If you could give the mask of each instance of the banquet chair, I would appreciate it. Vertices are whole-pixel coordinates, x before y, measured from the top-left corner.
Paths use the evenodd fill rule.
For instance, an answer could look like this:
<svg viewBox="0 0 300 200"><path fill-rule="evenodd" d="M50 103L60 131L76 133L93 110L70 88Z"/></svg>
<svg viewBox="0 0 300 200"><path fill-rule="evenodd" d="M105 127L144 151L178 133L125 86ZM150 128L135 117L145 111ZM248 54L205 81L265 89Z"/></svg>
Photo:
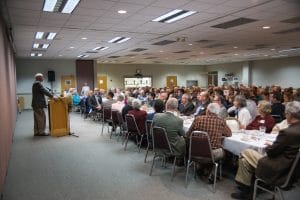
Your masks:
<svg viewBox="0 0 300 200"><path fill-rule="evenodd" d="M153 151L154 154L150 170L149 176L153 175L152 174L153 168L155 163L155 159L161 157L165 167L166 159L166 157L170 157L173 156L174 158L171 175L171 181L173 181L173 180L175 169L176 162L177 158L182 158L182 156L176 155L173 151L171 147L171 145L168 139L166 130L164 128L158 127L152 127L151 134L152 137Z"/></svg>
<svg viewBox="0 0 300 200"><path fill-rule="evenodd" d="M221 177L222 170L222 166L221 159L217 160L214 158L210 140L209 136L206 132L200 131L193 131L190 137L189 150L188 162L186 170L186 188L188 184L188 180L189 168L193 163L194 171L194 175L196 179L196 163L212 163L214 166L213 192L215 193L216 189L216 181L218 169L219 167L220 177Z"/></svg>
<svg viewBox="0 0 300 200"><path fill-rule="evenodd" d="M119 136L117 140L117 142L122 135L123 137L123 133L126 132L126 125L123 119L122 114L121 112L117 112L118 123L119 129L120 127L120 132Z"/></svg>
<svg viewBox="0 0 300 200"><path fill-rule="evenodd" d="M228 117L226 118L225 119L226 123L229 128L230 128L231 132L238 132L239 130L239 122L236 118L232 117Z"/></svg>
<svg viewBox="0 0 300 200"><path fill-rule="evenodd" d="M103 114L102 112L102 121L101 119L102 124L102 128L101 135L103 135L103 133L104 125L107 124L108 131L109 129L109 123L112 123L111 114L112 116L111 108L105 107L102 109Z"/></svg>
<svg viewBox="0 0 300 200"><path fill-rule="evenodd" d="M116 110L112 109L114 110L111 110L111 114L112 126L113 128L110 135L110 140L112 137L114 131L116 134L116 130L119 125L117 113L120 111Z"/></svg>
<svg viewBox="0 0 300 200"><path fill-rule="evenodd" d="M258 184L261 183L262 183L266 185L266 182L262 179L258 177L256 177L256 179L254 183L253 200L255 200L257 195L257 189L260 189L273 195L273 199L275 195L276 197L276 193L279 197L279 199L283 200L286 198L284 198L282 190L285 188L287 188L290 184L292 176L297 168L297 165L299 165L300 153L300 147L297 154L297 155L292 164L285 181L282 185L275 185L274 189L273 191L261 185Z"/></svg>
<svg viewBox="0 0 300 200"><path fill-rule="evenodd" d="M152 140L151 133L152 120L148 120L144 123L146 123L145 125L146 129L147 145L146 153L145 156L144 163L146 163L146 161L148 153L150 146L151 142L150 144L150 140Z"/></svg>
<svg viewBox="0 0 300 200"><path fill-rule="evenodd" d="M140 152L142 140L144 135L144 133L141 133L137 125L134 115L130 114L126 114L125 116L125 120L127 125L127 130L125 138L125 144L124 151L126 151L128 140L130 135L135 135L138 148L139 153ZM141 137L140 140L140 142L138 138L139 136Z"/></svg>

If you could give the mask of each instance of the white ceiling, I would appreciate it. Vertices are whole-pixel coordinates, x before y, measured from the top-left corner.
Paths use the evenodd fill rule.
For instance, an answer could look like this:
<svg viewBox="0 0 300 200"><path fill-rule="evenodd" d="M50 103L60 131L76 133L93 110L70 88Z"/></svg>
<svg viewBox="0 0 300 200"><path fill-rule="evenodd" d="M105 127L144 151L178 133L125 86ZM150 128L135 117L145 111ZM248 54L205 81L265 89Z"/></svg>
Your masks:
<svg viewBox="0 0 300 200"><path fill-rule="evenodd" d="M300 55L300 49L288 52L279 52L286 49L300 48L300 30L285 34L275 34L273 33L300 27L300 23L286 23L281 21L295 17L300 17L300 0L294 0L158 0L81 0L77 8L70 14L51 13L42 11L44 0L6 0L5 4L13 32L13 38L16 49L17 57L30 57L30 52L38 52L31 49L34 42L46 42L51 44L46 51L42 51L43 56L35 59L77 59L77 55L84 54L90 55L87 59L94 59L101 63L154 63L177 64L209 64L261 59L269 59L275 57ZM197 13L182 20L169 24L150 21L174 9L183 9L197 11ZM226 29L214 28L212 26L241 17L254 19L258 21ZM58 32L56 38L52 41L35 40L35 31L52 32ZM117 36L129 37L133 39L121 44L113 44L106 42ZM175 40L185 37L185 42L180 41L162 46L151 44L165 40ZM98 46L106 46L110 48L96 53L84 53ZM148 49L140 52L131 52L138 47ZM126 10L127 14L118 14L117 10ZM264 31L261 26L272 26ZM178 51L191 51L184 53L173 53ZM211 40L208 42L196 42L200 40ZM111 56L121 56L117 58L107 58ZM84 37L88 38L86 40L80 39ZM215 48L208 48L210 45Z"/></svg>

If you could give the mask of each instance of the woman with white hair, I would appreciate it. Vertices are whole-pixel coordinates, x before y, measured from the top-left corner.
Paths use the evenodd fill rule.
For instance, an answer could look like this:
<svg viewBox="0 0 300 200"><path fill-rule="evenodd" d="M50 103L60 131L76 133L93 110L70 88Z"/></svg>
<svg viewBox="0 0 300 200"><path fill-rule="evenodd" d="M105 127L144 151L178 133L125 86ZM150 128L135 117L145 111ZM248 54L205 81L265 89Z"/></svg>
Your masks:
<svg viewBox="0 0 300 200"><path fill-rule="evenodd" d="M248 130L259 130L260 126L265 126L266 130L266 133L270 133L275 124L275 120L274 119L271 115L272 108L270 103L266 101L260 101L259 105L258 106L258 111L259 115L245 128Z"/></svg>
<svg viewBox="0 0 300 200"><path fill-rule="evenodd" d="M143 110L140 110L141 106L141 101L137 99L134 99L132 103L133 110L131 110L127 113L130 114L132 114L135 118L136 122L141 134L144 134L146 131L145 124L147 116L147 112Z"/></svg>

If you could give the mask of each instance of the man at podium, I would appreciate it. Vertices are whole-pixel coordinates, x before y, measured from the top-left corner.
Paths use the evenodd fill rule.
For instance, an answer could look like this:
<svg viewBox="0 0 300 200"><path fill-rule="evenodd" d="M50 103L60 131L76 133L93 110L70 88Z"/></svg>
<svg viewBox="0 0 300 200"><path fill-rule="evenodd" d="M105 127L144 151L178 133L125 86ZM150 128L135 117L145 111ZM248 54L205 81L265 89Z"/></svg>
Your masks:
<svg viewBox="0 0 300 200"><path fill-rule="evenodd" d="M38 72L35 76L35 82L33 83L32 90L32 106L34 114L34 136L47 136L50 134L45 133L46 123L46 117L45 113L44 108L48 107L47 106L45 98L45 95L51 98L55 98L42 84L42 83L44 79L43 74L39 73Z"/></svg>

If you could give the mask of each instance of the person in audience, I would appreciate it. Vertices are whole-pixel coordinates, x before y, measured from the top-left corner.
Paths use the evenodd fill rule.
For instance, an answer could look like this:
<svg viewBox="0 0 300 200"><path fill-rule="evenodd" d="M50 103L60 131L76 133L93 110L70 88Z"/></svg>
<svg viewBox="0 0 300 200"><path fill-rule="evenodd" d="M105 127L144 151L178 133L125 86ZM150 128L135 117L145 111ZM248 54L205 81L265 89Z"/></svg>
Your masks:
<svg viewBox="0 0 300 200"><path fill-rule="evenodd" d="M44 108L48 107L47 106L45 98L45 95L51 98L57 99L55 98L58 98L52 95L42 84L42 83L44 79L43 74L39 73L38 72L35 76L35 82L33 83L32 90L32 101L31 105L33 109L34 117L34 136L46 136L50 134L45 133L46 125L46 117L45 113Z"/></svg>
<svg viewBox="0 0 300 200"><path fill-rule="evenodd" d="M232 133L230 129L227 125L224 119L222 119L217 115L219 115L220 107L218 103L210 103L207 107L206 111L206 115L198 116L196 117L187 133L187 137L189 138L193 131L203 131L208 133L211 143L214 158L216 159L220 159L224 157L225 153L222 147L222 138L225 137L229 137L233 134ZM213 179L211 175L209 179L211 183Z"/></svg>
<svg viewBox="0 0 300 200"><path fill-rule="evenodd" d="M89 91L90 91L90 88L86 82L85 81L83 88L82 86L81 93L80 92L81 96L87 96Z"/></svg>
<svg viewBox="0 0 300 200"><path fill-rule="evenodd" d="M220 118L225 119L228 115L226 107L224 106L225 100L225 99L222 95L218 94L216 94L213 99L213 102L218 104L220 106L220 110L218 115Z"/></svg>
<svg viewBox="0 0 300 200"><path fill-rule="evenodd" d="M164 113L158 113L154 115L152 126L154 127L156 126L164 128L166 130L169 141L171 145L171 147L174 153L179 156L185 156L186 152L186 147L185 138L184 140L185 133L183 129L183 120L181 119L177 116L178 100L175 98L170 98L166 103L166 112Z"/></svg>
<svg viewBox="0 0 300 200"><path fill-rule="evenodd" d="M143 103L147 101L147 96L144 90L142 89L141 89L137 98L138 99Z"/></svg>
<svg viewBox="0 0 300 200"><path fill-rule="evenodd" d="M198 93L197 97L197 101L193 115L197 116L198 115L205 115L206 109L208 105L210 102L209 93L207 91L203 91L203 92Z"/></svg>
<svg viewBox="0 0 300 200"><path fill-rule="evenodd" d="M153 107L155 112L153 113L148 113L147 116L147 120L153 120L155 114L159 113L163 113L165 106L163 101L159 99L157 99L156 101L155 99L154 105Z"/></svg>
<svg viewBox="0 0 300 200"><path fill-rule="evenodd" d="M177 93L176 97L178 101L179 104L181 104L181 100L184 93L184 89L179 88L178 90L177 88Z"/></svg>
<svg viewBox="0 0 300 200"><path fill-rule="evenodd" d="M188 94L183 94L181 98L181 103L179 105L178 109L181 114L186 115L188 116L192 114L194 110L194 106L192 102L191 103L190 95Z"/></svg>
<svg viewBox="0 0 300 200"><path fill-rule="evenodd" d="M165 104L168 98L168 93L166 92L161 92L159 95L159 99L163 101Z"/></svg>
<svg viewBox="0 0 300 200"><path fill-rule="evenodd" d="M94 93L90 95L90 98L88 98L88 103L91 109L96 112L100 112L102 108L101 103L102 105L102 98L100 94L99 88L94 88Z"/></svg>
<svg viewBox="0 0 300 200"><path fill-rule="evenodd" d="M103 108L111 108L113 103L115 103L115 100L112 98L114 98L114 94L111 90L110 93L109 91L106 97L106 101L103 101Z"/></svg>
<svg viewBox="0 0 300 200"><path fill-rule="evenodd" d="M155 93L151 92L152 93L149 93L147 98L148 104L150 107L153 107L155 102L155 97L156 97Z"/></svg>
<svg viewBox="0 0 300 200"><path fill-rule="evenodd" d="M266 143L267 147L265 148L266 156L256 151L251 149L247 149L242 152L239 161L239 165L235 180L238 186L237 188L239 191L231 194L231 197L235 199L252 199L253 186L253 182L254 174L265 181L267 185L282 185L284 182L288 173L292 163L296 156L300 147L300 102L294 101L287 103L286 108L286 115L287 123L291 125L287 128L279 131L279 133L276 139L273 143L268 142Z"/></svg>
<svg viewBox="0 0 300 200"><path fill-rule="evenodd" d="M275 124L275 126L273 128L271 133L276 134L278 134L280 130L288 128L289 124L288 124L286 119L284 120L279 123Z"/></svg>
<svg viewBox="0 0 300 200"><path fill-rule="evenodd" d="M228 109L228 113L235 112L235 114L238 120L240 125L240 129L245 129L249 123L251 123L252 118L251 117L250 113L247 108L246 106L247 106L246 98L242 95L236 95L234 101L234 106Z"/></svg>
<svg viewBox="0 0 300 200"><path fill-rule="evenodd" d="M255 101L249 98L252 96L250 96L250 92L249 91L245 89L243 93L245 98L246 98L246 106L251 116L251 121L255 119L257 115L257 105Z"/></svg>
<svg viewBox="0 0 300 200"><path fill-rule="evenodd" d="M266 133L270 133L275 125L275 121L273 117L271 115L271 105L269 102L265 101L260 101L259 105L258 106L258 111L259 115L249 124L247 125L246 129L249 130L259 130L260 126L262 125L266 127Z"/></svg>
<svg viewBox="0 0 300 200"><path fill-rule="evenodd" d="M117 98L117 102L113 103L112 106L112 110L116 110L120 112L122 112L123 107L125 106L124 99L124 94L122 93L120 93Z"/></svg>
<svg viewBox="0 0 300 200"><path fill-rule="evenodd" d="M138 127L141 134L142 134L146 133L146 129L145 124L147 116L147 112L143 110L140 110L141 106L141 101L137 99L134 99L132 103L133 110L128 111L128 114L130 114L134 116Z"/></svg>
<svg viewBox="0 0 300 200"><path fill-rule="evenodd" d="M122 116L125 121L125 115L128 114L129 111L132 110L133 110L132 103L134 99L133 97L128 97L127 102L127 104L123 107L122 112Z"/></svg>
<svg viewBox="0 0 300 200"><path fill-rule="evenodd" d="M272 105L271 106L272 112L271 110L271 115L275 115L280 116L281 120L275 121L278 123L285 118L284 114L285 110L285 106L281 103L282 97L282 96L279 92L275 92L270 95L270 100Z"/></svg>

